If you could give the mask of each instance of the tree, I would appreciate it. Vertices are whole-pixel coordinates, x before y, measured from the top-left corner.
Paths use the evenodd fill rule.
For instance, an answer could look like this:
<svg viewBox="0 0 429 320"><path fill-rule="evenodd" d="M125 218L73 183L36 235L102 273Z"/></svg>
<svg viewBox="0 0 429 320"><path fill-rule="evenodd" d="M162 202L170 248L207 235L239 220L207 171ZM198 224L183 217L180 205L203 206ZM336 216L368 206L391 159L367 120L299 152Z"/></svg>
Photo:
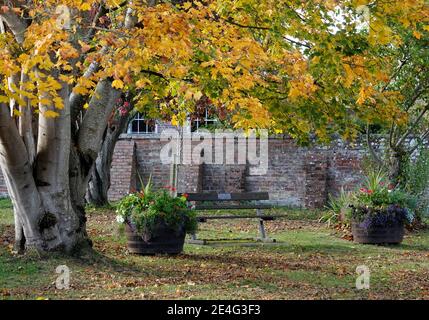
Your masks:
<svg viewBox="0 0 429 320"><path fill-rule="evenodd" d="M108 191L110 187L110 170L113 158L113 155L116 143L121 133L123 133L132 114L130 111L130 105L129 101L124 101L121 99L116 102L120 106L113 111L109 120L106 130L101 149L93 166L86 196L86 201L90 204L97 206L103 206L108 205Z"/></svg>
<svg viewBox="0 0 429 320"><path fill-rule="evenodd" d="M400 25L392 25L392 29L395 27L401 37L401 42L395 47L388 49L392 60L398 62L388 69L389 81L385 83L381 90L390 90L396 92L399 96L396 102L398 109L402 111L402 116L391 120L382 132L387 133L388 137L387 150L385 157L380 156L374 150L372 153L376 161L381 165L387 167L391 180L395 183L403 186L407 183L406 178L406 168L408 161L429 136L429 124L428 120L429 102L429 38L427 33L422 34L411 31ZM367 136L371 137L371 131L368 125ZM371 142L369 138L368 143L371 147Z"/></svg>
<svg viewBox="0 0 429 320"><path fill-rule="evenodd" d="M428 119L429 103L429 78L428 74L429 58L429 4L424 0L388 1L353 0L355 1L324 1L325 10L321 10L325 24L316 32L314 27L306 37L305 26L296 28L297 32L292 37L300 44L309 64L308 71L311 76L313 86L300 82L296 85L286 77L286 82L291 88L285 92L282 100L275 91L272 97L266 96L272 100L272 114L287 130L304 142L310 141L314 133L319 140L329 141L332 133L340 133L342 137L352 140L360 133L366 134L369 150L376 162L387 170L392 181L397 184L405 184L404 170L409 158L429 135ZM373 133L387 134L386 157L381 157L372 147ZM317 5L317 1L308 7ZM309 90L309 95L302 97Z"/></svg>
<svg viewBox="0 0 429 320"><path fill-rule="evenodd" d="M147 5L138 1L91 1L71 0L63 2L50 0L22 2L7 1L1 8L0 15L3 23L0 52L0 160L14 207L16 226L16 250L31 247L41 251L59 250L69 252L89 243L85 228L84 198L93 167L101 148L109 118L122 91L133 91L138 109L156 104L175 121L182 120L188 111L202 96L202 90L218 104L228 104L231 111L235 109L237 116L243 110L255 114L252 124L266 124L269 118L257 97L251 93L253 86L265 84L264 70L270 65L282 67L281 59L291 54L285 50L272 55L247 28L242 28L226 22L218 14L221 10L216 3L204 5L198 2L177 6L167 3Z"/></svg>
<svg viewBox="0 0 429 320"><path fill-rule="evenodd" d="M313 133L323 140L331 132L340 131L346 138L358 132L357 120L383 119L387 121L400 116L400 111L393 103L395 95L382 94L386 102L375 107L370 101L374 98L372 82L381 76L368 65L367 52L354 37L358 36L354 20L356 8L362 1L345 1L340 5L345 14L345 23L339 24L333 16L337 6L336 1L276 1L262 0L186 2L173 3L164 1L65 0L27 1L9 0L0 9L0 17L4 23L0 42L0 160L14 207L16 226L16 248L33 247L40 251L60 250L70 252L89 243L85 228L84 200L88 183L106 134L106 130L117 100L126 91L134 97L133 106L150 114L162 114L176 123L182 122L203 96L208 97L215 107L226 109L236 127L282 130L305 142ZM394 16L416 32L424 31L412 19L422 19L419 12L414 13L415 6L423 6L423 0L394 1L397 7L392 11L381 1L374 1L372 7L384 9L376 20L382 31L387 30L381 22ZM369 45L375 46L382 38L378 32ZM354 92L358 92L358 103L353 106Z"/></svg>

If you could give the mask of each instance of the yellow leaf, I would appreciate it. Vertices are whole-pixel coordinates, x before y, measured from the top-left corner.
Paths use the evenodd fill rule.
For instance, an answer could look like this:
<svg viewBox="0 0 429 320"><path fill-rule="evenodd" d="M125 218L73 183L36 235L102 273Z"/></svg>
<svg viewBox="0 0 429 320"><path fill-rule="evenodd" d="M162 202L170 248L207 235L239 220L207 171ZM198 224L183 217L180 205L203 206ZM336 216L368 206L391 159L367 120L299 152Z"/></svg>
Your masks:
<svg viewBox="0 0 429 320"><path fill-rule="evenodd" d="M89 108L89 104L87 103L85 103L83 107L84 109L88 109Z"/></svg>
<svg viewBox="0 0 429 320"><path fill-rule="evenodd" d="M90 91L85 88L81 86L77 86L73 88L73 92L77 94L84 95L88 93Z"/></svg>
<svg viewBox="0 0 429 320"><path fill-rule="evenodd" d="M62 99L58 97L57 97L53 99L55 106L58 109L63 109L64 107L64 103Z"/></svg>
<svg viewBox="0 0 429 320"><path fill-rule="evenodd" d="M44 112L44 116L47 118L55 118L59 116L59 113L56 112L51 110L48 110Z"/></svg>
<svg viewBox="0 0 429 320"><path fill-rule="evenodd" d="M138 88L142 88L146 86L147 85L152 85L152 83L149 79L143 78L145 79L141 79L136 82L136 87Z"/></svg>
<svg viewBox="0 0 429 320"><path fill-rule="evenodd" d="M125 86L124 85L122 81L117 79L118 80L114 80L112 83L112 87L117 89L121 89Z"/></svg>
<svg viewBox="0 0 429 320"><path fill-rule="evenodd" d="M189 9L192 5L192 3L190 2L186 2L183 4L183 8L186 10Z"/></svg>
<svg viewBox="0 0 429 320"><path fill-rule="evenodd" d="M80 6L80 10L84 11L88 11L92 9L91 8L90 4L86 3L84 3Z"/></svg>
<svg viewBox="0 0 429 320"><path fill-rule="evenodd" d="M344 81L344 85L346 88L350 88L355 78L355 75L352 68L347 64L344 64L345 76Z"/></svg>
<svg viewBox="0 0 429 320"><path fill-rule="evenodd" d="M173 126L177 126L178 124L177 116L175 115L173 115L171 121L171 123Z"/></svg>
<svg viewBox="0 0 429 320"><path fill-rule="evenodd" d="M198 91L195 93L194 94L194 99L197 101L199 101L203 95L202 92Z"/></svg>
<svg viewBox="0 0 429 320"><path fill-rule="evenodd" d="M420 32L416 31L414 31L413 34L415 38L420 39L421 39L422 35Z"/></svg>
<svg viewBox="0 0 429 320"><path fill-rule="evenodd" d="M63 70L68 71L72 71L73 69L71 65L67 64L63 66Z"/></svg>
<svg viewBox="0 0 429 320"><path fill-rule="evenodd" d="M15 109L13 111L13 115L17 117L21 116L22 114L19 110Z"/></svg>
<svg viewBox="0 0 429 320"><path fill-rule="evenodd" d="M71 76L66 75L62 74L59 77L60 80L69 84L72 84L74 81L73 77Z"/></svg>
<svg viewBox="0 0 429 320"><path fill-rule="evenodd" d="M216 63L212 60L210 61L209 61L201 63L201 67L204 68L210 66L212 66Z"/></svg>

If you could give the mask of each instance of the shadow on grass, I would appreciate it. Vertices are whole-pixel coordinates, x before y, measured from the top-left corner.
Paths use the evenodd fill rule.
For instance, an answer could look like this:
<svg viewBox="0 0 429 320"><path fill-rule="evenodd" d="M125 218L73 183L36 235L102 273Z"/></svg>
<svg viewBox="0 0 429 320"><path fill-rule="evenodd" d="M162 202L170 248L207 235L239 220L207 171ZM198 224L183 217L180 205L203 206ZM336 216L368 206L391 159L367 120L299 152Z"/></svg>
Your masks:
<svg viewBox="0 0 429 320"><path fill-rule="evenodd" d="M428 246L421 244L408 244L400 243L402 244L394 245L389 245L379 246L382 247L392 249L398 251L418 251L429 252L429 246Z"/></svg>
<svg viewBox="0 0 429 320"><path fill-rule="evenodd" d="M55 270L56 266L64 264L83 269L87 267L90 267L97 271L105 272L140 273L148 274L150 273L124 260L110 257L91 248L74 255L67 255L60 253L53 252L45 256L41 256L34 252L21 255L15 255L6 250L5 247L0 246L0 263L3 264L5 271L9 270L19 270L26 266L36 265L40 266L39 270L48 268L49 269Z"/></svg>

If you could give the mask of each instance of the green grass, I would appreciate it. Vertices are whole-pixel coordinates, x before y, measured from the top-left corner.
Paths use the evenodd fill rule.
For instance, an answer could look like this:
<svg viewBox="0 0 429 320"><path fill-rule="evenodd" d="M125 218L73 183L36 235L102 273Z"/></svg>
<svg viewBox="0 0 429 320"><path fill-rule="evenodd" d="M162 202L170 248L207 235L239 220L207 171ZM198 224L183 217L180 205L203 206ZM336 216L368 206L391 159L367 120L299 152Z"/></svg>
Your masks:
<svg viewBox="0 0 429 320"><path fill-rule="evenodd" d="M13 222L13 208L10 200L6 198L0 198L0 225L5 225L12 224Z"/></svg>
<svg viewBox="0 0 429 320"><path fill-rule="evenodd" d="M125 237L118 233L114 213L110 208L97 209L89 208L88 232L94 243L94 250L79 257L68 257L56 254L47 259L32 255L16 256L11 253L10 237L13 233L13 222L10 201L0 200L0 286L0 299L36 299L40 298L63 299L312 299L429 299L429 230L408 234L401 245L384 247L357 244L339 238L333 230L317 222L322 212L318 211L283 209L272 209L277 213L287 213L287 218L267 223L268 234L277 240L277 244L238 244L233 242L214 246L185 245L184 253L177 256L140 256L127 254ZM230 221L218 220L200 225L199 236L205 238L223 238L251 237L257 235L257 221L244 219ZM67 265L71 271L71 289L58 291L54 286L57 275L54 270L60 265ZM360 265L367 265L371 272L370 290L359 290L355 289L356 269Z"/></svg>

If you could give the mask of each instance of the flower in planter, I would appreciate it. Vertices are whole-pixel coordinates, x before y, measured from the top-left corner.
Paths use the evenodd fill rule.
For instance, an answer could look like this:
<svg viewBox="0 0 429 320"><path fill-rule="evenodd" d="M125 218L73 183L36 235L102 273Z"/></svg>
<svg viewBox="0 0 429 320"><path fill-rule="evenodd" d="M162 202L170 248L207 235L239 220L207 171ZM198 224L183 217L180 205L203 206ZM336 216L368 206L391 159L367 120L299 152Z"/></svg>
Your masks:
<svg viewBox="0 0 429 320"><path fill-rule="evenodd" d="M120 200L117 205L117 211L118 213L117 222L121 224L127 224L131 226L141 234L147 235L152 233L160 223L163 223L173 230L177 230L184 228L187 233L192 233L196 231L197 223L195 212L189 210L187 206L187 197L183 196L178 197L171 194L166 190L152 191L151 185L147 185L144 190L129 194ZM171 186L168 190L175 190Z"/></svg>
<svg viewBox="0 0 429 320"><path fill-rule="evenodd" d="M360 223L360 226L366 229L373 226L383 226L401 224L411 222L413 218L413 210L415 206L414 198L402 190L388 183L386 176L380 172L375 172L368 175L364 186L360 187L359 192L352 193L350 200L352 209L349 213L348 219Z"/></svg>
<svg viewBox="0 0 429 320"><path fill-rule="evenodd" d="M116 217L116 221L121 224L125 222L125 218L121 215L117 215Z"/></svg>

